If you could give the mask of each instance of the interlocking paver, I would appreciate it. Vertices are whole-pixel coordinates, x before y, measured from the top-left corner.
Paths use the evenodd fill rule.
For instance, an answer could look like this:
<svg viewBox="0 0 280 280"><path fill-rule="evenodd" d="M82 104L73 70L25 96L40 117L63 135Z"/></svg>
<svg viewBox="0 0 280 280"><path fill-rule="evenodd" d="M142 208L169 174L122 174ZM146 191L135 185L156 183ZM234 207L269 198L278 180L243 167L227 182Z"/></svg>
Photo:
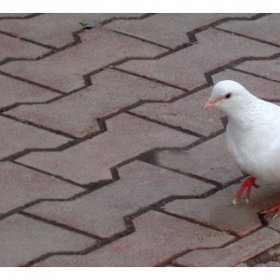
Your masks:
<svg viewBox="0 0 280 280"><path fill-rule="evenodd" d="M269 262L268 262L264 264L259 264L255 266L257 267L280 267L280 262L275 261L271 261Z"/></svg>
<svg viewBox="0 0 280 280"><path fill-rule="evenodd" d="M236 66L236 68L250 73L259 75L260 76L280 82L280 58L276 58L278 59L267 60L253 61L248 61Z"/></svg>
<svg viewBox="0 0 280 280"><path fill-rule="evenodd" d="M44 254L62 251L80 251L96 243L96 240L61 228L16 214L0 221L0 227L1 233L0 238L1 250L2 254L1 255L0 266L22 266Z"/></svg>
<svg viewBox="0 0 280 280"><path fill-rule="evenodd" d="M30 15L32 14L24 13L0 13L0 19L13 18L23 18L29 15Z"/></svg>
<svg viewBox="0 0 280 280"><path fill-rule="evenodd" d="M251 258L242 264L245 266L280 266L280 245L278 244L274 246L273 246L269 249L265 251L258 255L256 255Z"/></svg>
<svg viewBox="0 0 280 280"><path fill-rule="evenodd" d="M49 176L19 165L9 162L0 163L0 214L10 211L15 208L19 207L36 200L41 199L66 199L78 193L83 191L83 189Z"/></svg>
<svg viewBox="0 0 280 280"><path fill-rule="evenodd" d="M229 69L226 70L218 73L212 76L213 82L216 83L222 80L230 79L238 82L245 86L250 92L260 98L264 99L275 100L279 100L280 96L280 83L272 81L244 73L237 71L233 71Z"/></svg>
<svg viewBox="0 0 280 280"><path fill-rule="evenodd" d="M56 147L66 143L71 139L54 134L44 130L39 129L23 123L18 122L14 120L8 119L4 117L0 117L0 132L1 130L0 139L0 158L6 157L26 149L31 149L56 148Z"/></svg>
<svg viewBox="0 0 280 280"><path fill-rule="evenodd" d="M236 166L233 161L230 157L226 148L226 144L225 133L222 134L199 145L198 145L191 149L186 151L174 151L164 150L156 152L155 156L157 164L170 168L197 175L212 180L222 183L225 183L241 176L242 174Z"/></svg>
<svg viewBox="0 0 280 280"><path fill-rule="evenodd" d="M163 123L169 124L173 126L192 131L202 135L206 136L221 129L224 127L220 118L226 115L217 110L211 110L203 111L202 109L209 97L212 87L211 87L181 99L173 103L167 103L163 104L159 103L153 104L146 104L136 107L130 111L139 115L147 117L150 119L159 121Z"/></svg>
<svg viewBox="0 0 280 280"><path fill-rule="evenodd" d="M131 57L153 57L166 51L166 49L146 43L142 41L101 28L95 28L80 34L82 43L54 54L38 61L29 61L11 62L0 67L0 69L11 74L63 91L68 92L81 87L85 85L83 75L120 60Z"/></svg>
<svg viewBox="0 0 280 280"><path fill-rule="evenodd" d="M280 220L275 219L275 220L270 221L269 226L274 229L280 231ZM270 205L270 207L276 205L280 198L279 197L278 195L278 201L277 201ZM268 208L267 206L266 210Z"/></svg>
<svg viewBox="0 0 280 280"><path fill-rule="evenodd" d="M279 32L280 18L280 14L272 14L258 19L253 21L233 21L222 24L218 26L219 28L233 32L245 35L249 37L254 38L268 42L280 45L280 36Z"/></svg>
<svg viewBox="0 0 280 280"><path fill-rule="evenodd" d="M243 176L227 152L224 129L226 119L220 110L201 110L212 90L212 83L227 79L237 80L257 96L279 104L280 74L279 62L280 44L277 26L280 18L277 14L41 14L16 14L0 14L0 81L1 85L0 102L0 205L0 266L20 266L24 265L49 266L272 266L279 266L280 219L272 220L273 212L260 217L261 211L280 202L279 186L258 182L261 188L252 190L250 203L246 205L243 196L235 207L231 204Z"/></svg>
<svg viewBox="0 0 280 280"><path fill-rule="evenodd" d="M98 190L88 195L82 197L74 201L64 202L43 202L25 210L28 212L61 223L67 224L69 226L103 237L109 237L116 233L126 229L122 218L167 197L171 196L186 195L198 195L211 189L211 185L184 176L176 173L141 162L136 161L119 169L120 180ZM83 211L86 207L87 211Z"/></svg>
<svg viewBox="0 0 280 280"><path fill-rule="evenodd" d="M59 130L77 137L81 137L91 132L99 131L99 127L96 118L105 116L115 112L122 108L133 104L141 100L167 100L183 93L182 91L157 83L148 80L109 69L92 76L92 85L83 90L69 96L48 104L44 105L24 106L20 106L13 110L11 110L6 114L25 120L31 121L39 125L57 130Z"/></svg>
<svg viewBox="0 0 280 280"><path fill-rule="evenodd" d="M197 138L173 130L160 125L155 124L127 114L122 114L106 121L108 131L93 138L60 152L36 152L20 158L17 160L23 163L61 176L82 184L86 184L92 182L111 179L111 175L110 168L124 161L156 147L172 146L173 147L184 146L194 142Z"/></svg>
<svg viewBox="0 0 280 280"><path fill-rule="evenodd" d="M216 13L212 14L203 14L198 17L197 14L185 14L167 14L161 13L145 19L132 21L120 20L107 24L106 27L118 31L145 39L161 45L173 48L189 41L186 33L200 27L208 25L213 22L226 18L231 17L241 17L252 16L252 14L220 14Z"/></svg>
<svg viewBox="0 0 280 280"><path fill-rule="evenodd" d="M20 81L0 74L1 93L0 98L0 107L2 108L16 103L27 102L25 103L34 102L43 102L58 96L60 95L40 87L25 83L26 82Z"/></svg>
<svg viewBox="0 0 280 280"><path fill-rule="evenodd" d="M158 104L144 104L133 109L131 111L135 113L149 118L155 120L175 126L180 128L189 130L206 136L223 128L223 125L220 119L224 114L218 110L202 110L202 108L208 99L212 90L212 86L196 93L178 100L172 103ZM278 83L254 77L254 76L239 72L230 70L225 70L227 71L220 72L212 76L214 83L227 79L231 79L246 85L247 89L260 98L279 99L280 95L280 84Z"/></svg>
<svg viewBox="0 0 280 280"><path fill-rule="evenodd" d="M230 61L249 56L257 56L264 57L272 55L279 52L279 48L271 46L252 40L213 29L209 29L196 34L198 43L159 59L146 61L129 61L117 67L126 70L172 84L189 90L206 83L204 73L226 64Z"/></svg>
<svg viewBox="0 0 280 280"><path fill-rule="evenodd" d="M280 234L268 228L264 228L256 232L223 248L218 249L214 249L200 250L193 251L177 259L174 262L181 265L190 266L216 266L235 266L240 263L260 253L274 245L280 242Z"/></svg>
<svg viewBox="0 0 280 280"><path fill-rule="evenodd" d="M251 198L249 204L245 203L243 197L236 205L232 205L232 202L240 185L241 184L236 184L218 192L213 195L203 199L196 199L180 200L169 203L163 207L164 209L169 212L181 215L216 227L222 230L231 230L240 236L244 236L250 232L259 228L262 226L261 222L258 217L258 213L276 204L279 200L280 196L277 185L268 185L260 181L261 188L257 190L256 189L252 190ZM276 224L272 223L272 227Z"/></svg>
<svg viewBox="0 0 280 280"><path fill-rule="evenodd" d="M275 246L268 250L267 253L271 256L276 255L280 255L280 245L276 245L278 246Z"/></svg>
<svg viewBox="0 0 280 280"><path fill-rule="evenodd" d="M29 19L21 19L17 20L11 19L2 20L0 23L0 30L14 35L22 37L26 39L30 39L36 42L58 48L70 43L74 42L74 38L72 33L76 31L80 30L84 27L80 23L87 22L91 23L94 22L98 23L110 18L117 17L136 17L142 14L110 14L106 13L98 14L87 13L79 14L78 13L66 14L67 13L61 14L53 13L51 14L44 14L33 17Z"/></svg>
<svg viewBox="0 0 280 280"><path fill-rule="evenodd" d="M19 39L21 38L16 38L2 34L0 34L0 62L7 58L20 59L18 58L35 59L50 51L49 50L49 49L21 40Z"/></svg>
<svg viewBox="0 0 280 280"><path fill-rule="evenodd" d="M155 266L160 264L175 255L186 250L198 248L204 248L216 246L220 246L232 240L233 237L224 232L220 232L186 221L156 212L151 211L134 219L133 221L136 231L129 235L91 253L81 256L54 256L38 263L36 266L139 266Z"/></svg>

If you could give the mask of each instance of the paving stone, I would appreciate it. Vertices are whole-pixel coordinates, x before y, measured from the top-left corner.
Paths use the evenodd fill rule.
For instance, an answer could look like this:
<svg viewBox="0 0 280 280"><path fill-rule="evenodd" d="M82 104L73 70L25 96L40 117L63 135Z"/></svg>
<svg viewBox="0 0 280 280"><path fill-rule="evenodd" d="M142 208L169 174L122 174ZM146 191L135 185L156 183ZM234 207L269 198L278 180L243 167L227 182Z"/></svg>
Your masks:
<svg viewBox="0 0 280 280"><path fill-rule="evenodd" d="M95 239L90 238L52 225L21 216L16 214L4 219L0 221L0 225L1 233L0 237L1 251L6 253L1 255L0 265L3 267L7 267L22 266L42 255L52 252L67 251L80 251L96 243Z"/></svg>
<svg viewBox="0 0 280 280"><path fill-rule="evenodd" d="M34 17L27 19L17 19L19 20L10 19L2 20L0 23L0 30L14 35L35 41L39 43L51 46L57 48L59 48L67 44L74 42L73 32L81 30L83 27L80 23L87 22L92 23L96 22L96 24L110 18L117 17L124 17L139 16L142 14L128 14L118 13L114 14L102 13L97 14L89 13L85 13L81 14L77 13L54 13L50 14L44 14Z"/></svg>
<svg viewBox="0 0 280 280"><path fill-rule="evenodd" d="M51 252L61 252L69 255L57 255L38 262L37 266L147 266L166 265L167 261L178 259L170 265L177 266L215 266L275 266L279 265L280 219L272 220L273 212L265 215L268 227L261 226L257 213L280 202L279 186L258 182L262 188L252 191L250 205L246 204L243 197L236 206L230 205L240 184L229 185L231 181L240 177L241 173L228 156L223 134L186 150L197 138L169 127L173 125L207 136L221 128L219 110L201 110L212 90L204 75L210 71L214 82L229 78L240 82L257 96L279 103L280 59L275 57L280 53L277 24L280 15L270 15L254 20L236 20L253 15L221 15L221 17L237 17L224 24L218 24L220 14L160 14L133 20L115 20L100 27L98 23L113 17L140 17L141 14L82 14L58 14L36 15L26 18L27 14L0 14L1 87L0 108L18 103L25 103L0 115L0 159L27 149L46 149L59 147L70 139L39 128L40 125L79 137L97 130L96 118L118 113L106 121L107 131L65 150L33 152L17 160L35 168L28 168L10 161L0 163L0 214L5 214L40 198L65 200L79 192L81 188L35 170L41 169L83 184L112 179L111 168L118 165L120 179L73 201L42 202L25 209L26 213L3 216L0 222L0 266L13 266L22 265ZM136 211L144 212L145 208L173 194L188 195L165 205L164 211L149 211L132 220L136 231L82 256L81 251L95 244L96 240L69 228L71 227L108 237L125 229L124 217ZM203 199L194 198L216 185L206 183L208 179L230 186ZM202 27L196 34L197 44L169 52L167 48L172 48L188 41L187 32ZM204 84L209 89L201 90L172 103L164 102L184 92L175 88L193 89ZM132 110L141 117L120 112L139 100L155 101L151 104L145 103ZM224 71L217 67L231 65L238 58L251 59ZM50 103L50 99L58 96L57 91L76 93ZM46 45L65 48L41 59L41 55L51 51ZM29 213L54 221L53 223L29 217ZM82 43L74 43L73 32L78 31ZM80 22L95 27L83 32ZM191 173L203 178L197 181L183 173ZM91 74L92 85L85 84L84 77ZM7 57L24 59L3 63ZM23 120L33 121L38 127L24 124ZM118 61L127 61L114 68L109 66ZM5 75L5 71L20 78L13 79ZM215 21L217 26L213 29L206 25ZM141 116L164 123L160 125ZM4 114L10 114L19 120L13 120ZM116 68L128 69L128 73L122 72ZM29 80L47 87L36 86ZM55 221L66 226L55 226ZM27 42L24 37L39 44ZM130 70L138 75L129 75Z"/></svg>
<svg viewBox="0 0 280 280"><path fill-rule="evenodd" d="M237 267L247 267L249 266L245 263L241 263L237 265L235 266Z"/></svg>
<svg viewBox="0 0 280 280"><path fill-rule="evenodd" d="M15 79L13 79L3 75L0 75L1 92L0 99L0 104L1 108L11 105L15 103L28 102L43 102L60 95L58 94L37 86L32 85Z"/></svg>
<svg viewBox="0 0 280 280"><path fill-rule="evenodd" d="M280 58L277 59L267 60L252 61L248 61L241 64L235 67L235 68L254 74L274 80L280 82Z"/></svg>
<svg viewBox="0 0 280 280"><path fill-rule="evenodd" d="M259 264L254 267L280 267L280 262L275 261L271 261L263 264Z"/></svg>
<svg viewBox="0 0 280 280"><path fill-rule="evenodd" d="M11 37L3 34L0 34L0 62L7 58L12 58L16 59L23 58L34 59L50 51L49 50L49 49L21 40L18 38Z"/></svg>
<svg viewBox="0 0 280 280"><path fill-rule="evenodd" d="M226 115L220 111L216 110L206 110L206 111L202 109L206 103L210 96L212 90L212 86L203 90L180 99L175 102L171 103L153 103L144 104L133 109L130 111L142 116L148 117L150 119L159 121L163 123L168 124L183 129L192 131L202 135L207 136L219 130L224 128L224 127L220 118Z"/></svg>
<svg viewBox="0 0 280 280"><path fill-rule="evenodd" d="M221 183L225 183L232 180L242 176L241 172L237 167L229 155L226 146L226 142L225 135L224 133L207 141L189 150L185 151L184 150L176 151L164 150L156 152L155 156L156 158L155 160L158 165L170 168L184 172L198 175L202 177L216 181Z"/></svg>
<svg viewBox="0 0 280 280"><path fill-rule="evenodd" d="M27 13L0 13L0 19L4 19L13 17L15 18L19 18L17 17L23 18L31 14Z"/></svg>
<svg viewBox="0 0 280 280"><path fill-rule="evenodd" d="M280 245L276 245L278 246L275 246L268 250L267 253L271 256L276 255L280 255Z"/></svg>
<svg viewBox="0 0 280 280"><path fill-rule="evenodd" d="M132 266L136 267L145 266L155 266L160 264L173 256L186 250L198 248L204 248L216 246L220 246L232 240L233 237L224 232L220 232L186 221L156 212L151 211L140 216L133 220L136 230L135 232L86 255L81 256L54 256L36 264L36 266L93 266L97 267L102 266L120 266L125 267Z"/></svg>
<svg viewBox="0 0 280 280"><path fill-rule="evenodd" d="M279 32L280 18L280 14L273 14L251 21L242 20L240 21L233 21L227 22L217 26L219 28L244 35L253 38L280 45L280 36Z"/></svg>
<svg viewBox="0 0 280 280"><path fill-rule="evenodd" d="M180 50L156 60L132 60L117 66L119 68L152 78L177 86L190 90L206 83L204 73L226 64L234 60L244 57L250 56L265 57L279 52L279 48L271 46L249 39L243 37L237 36L213 29L208 29L204 31L197 33L196 36L198 43Z"/></svg>
<svg viewBox="0 0 280 280"><path fill-rule="evenodd" d="M100 131L96 118L105 116L115 112L122 108L133 104L141 100L167 100L183 93L182 91L157 83L141 78L109 69L92 76L92 85L76 93L48 104L28 106L20 106L6 113L23 120L27 120L42 126L67 133L76 137L80 137L84 136L90 132Z"/></svg>
<svg viewBox="0 0 280 280"><path fill-rule="evenodd" d="M197 138L176 131L160 125L155 124L127 114L121 114L106 121L108 131L63 151L59 152L34 152L18 159L18 161L37 168L53 173L80 183L85 184L98 181L111 179L111 173L110 168L124 161L156 147L166 147L170 146L175 147L185 146L195 141Z"/></svg>
<svg viewBox="0 0 280 280"><path fill-rule="evenodd" d="M11 211L13 209L39 199L66 199L78 193L83 191L83 189L49 176L19 165L9 162L0 163L0 214Z"/></svg>
<svg viewBox="0 0 280 280"><path fill-rule="evenodd" d="M136 161L119 168L119 172L120 180L76 200L67 202L54 202L56 201L43 202L27 209L24 211L76 228L103 237L109 237L118 232L124 231L126 228L124 222L124 217L165 198L175 195L198 195L211 189L211 185L196 180L140 161Z"/></svg>
<svg viewBox="0 0 280 280"><path fill-rule="evenodd" d="M209 249L199 250L193 251L175 260L174 263L186 266L221 267L235 266L240 263L262 252L275 244L279 243L280 239L280 234L268 228L263 228L242 239L235 242L223 248L215 249Z"/></svg>
<svg viewBox="0 0 280 280"><path fill-rule="evenodd" d="M128 36L118 34L103 28L95 28L82 33L80 35L82 43L54 54L38 61L15 61L1 66L0 69L11 74L63 91L68 92L81 87L85 86L83 76L88 73L110 64L121 60L125 58L134 57L153 57L166 51L165 49L133 38Z"/></svg>
<svg viewBox="0 0 280 280"><path fill-rule="evenodd" d="M15 153L22 151L26 149L45 148L54 148L68 142L69 140L68 138L57 135L25 124L9 119L0 116L0 129L1 133L0 138L0 158L6 157Z"/></svg>
<svg viewBox="0 0 280 280"><path fill-rule="evenodd" d="M207 136L223 128L223 124L220 120L221 117L225 116L222 112L216 109L203 111L202 108L210 96L213 87L210 87L190 95L171 103L161 104L163 103L144 104L133 109L131 111L139 115L184 129L185 129ZM273 99L280 99L280 83L269 81L265 79L258 78L251 75L240 72L227 69L212 76L214 83L223 80L231 79L243 84L249 91L260 98Z"/></svg>
<svg viewBox="0 0 280 280"><path fill-rule="evenodd" d="M252 14L217 14L219 13L211 14L200 14L200 16L194 13L174 14L169 14L161 13L144 19L131 21L123 20L115 21L106 25L108 28L141 38L168 47L173 48L189 41L186 33L195 29L208 25L213 22L220 20L224 18L233 17L237 17L252 16Z"/></svg>
<svg viewBox="0 0 280 280"><path fill-rule="evenodd" d="M280 201L279 187L276 185L269 185L262 182L257 182L261 187L259 190L253 189L251 195L250 203L248 205L245 201L245 194L243 194L242 198L236 205L232 205L232 202L235 197L237 191L241 184L236 184L218 192L204 199L196 199L178 200L167 204L163 207L166 211L190 218L218 228L218 229L227 231L229 230L234 232L241 237L262 226L257 214L266 209L274 205ZM274 227L274 222L270 221L268 226Z"/></svg>
<svg viewBox="0 0 280 280"><path fill-rule="evenodd" d="M280 231L280 219L274 219L275 220L271 220L269 223L269 226L274 229ZM275 205L279 203L280 201L280 195L277 196L278 200L275 202L270 204L270 206L266 208L266 209ZM275 212L274 213L275 215Z"/></svg>
<svg viewBox="0 0 280 280"><path fill-rule="evenodd" d="M227 69L227 70L218 73L212 76L213 82L216 83L222 80L224 80L228 79L236 81L240 83L245 87L253 94L260 98L264 99L275 100L279 100L280 96L280 83L271 81L258 77L240 72Z"/></svg>

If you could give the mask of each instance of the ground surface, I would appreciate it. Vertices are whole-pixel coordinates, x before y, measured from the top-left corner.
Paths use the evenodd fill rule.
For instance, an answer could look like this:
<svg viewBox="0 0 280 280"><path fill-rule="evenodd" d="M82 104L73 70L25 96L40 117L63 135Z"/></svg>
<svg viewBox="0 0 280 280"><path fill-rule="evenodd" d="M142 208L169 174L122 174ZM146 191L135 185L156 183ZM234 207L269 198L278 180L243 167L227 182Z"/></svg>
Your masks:
<svg viewBox="0 0 280 280"><path fill-rule="evenodd" d="M0 116L0 266L280 266L280 218L271 221L271 216L260 217L260 211L280 201L280 189L261 182L262 188L253 191L249 206L243 198L236 206L230 204L244 176L229 158L225 143L225 116L215 109L201 110L211 92L213 83L226 79L235 79L256 95L276 103L280 102L280 15L249 14L0 14L0 79L1 83L0 102L1 111Z"/></svg>

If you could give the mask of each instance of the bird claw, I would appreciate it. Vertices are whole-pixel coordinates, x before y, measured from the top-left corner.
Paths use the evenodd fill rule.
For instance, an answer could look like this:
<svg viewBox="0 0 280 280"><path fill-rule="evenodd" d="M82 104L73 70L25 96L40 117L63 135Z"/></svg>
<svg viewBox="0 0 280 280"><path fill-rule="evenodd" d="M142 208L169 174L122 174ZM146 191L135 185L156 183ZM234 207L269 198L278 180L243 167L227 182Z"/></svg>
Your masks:
<svg viewBox="0 0 280 280"><path fill-rule="evenodd" d="M245 190L246 188L246 203L249 203L250 195L250 194L252 187L259 188L260 186L255 183L256 178L251 176L250 176L243 182L241 186L237 192L235 199L235 203L234 204L239 200L242 194Z"/></svg>
<svg viewBox="0 0 280 280"><path fill-rule="evenodd" d="M232 202L232 205L236 205L237 201L235 198ZM245 200L248 205L250 201L249 200L249 199L246 198Z"/></svg>
<svg viewBox="0 0 280 280"><path fill-rule="evenodd" d="M264 215L271 212L277 211L276 213L272 218L272 219L276 219L280 214L280 203L278 204L277 205L270 208L261 212L260 214Z"/></svg>

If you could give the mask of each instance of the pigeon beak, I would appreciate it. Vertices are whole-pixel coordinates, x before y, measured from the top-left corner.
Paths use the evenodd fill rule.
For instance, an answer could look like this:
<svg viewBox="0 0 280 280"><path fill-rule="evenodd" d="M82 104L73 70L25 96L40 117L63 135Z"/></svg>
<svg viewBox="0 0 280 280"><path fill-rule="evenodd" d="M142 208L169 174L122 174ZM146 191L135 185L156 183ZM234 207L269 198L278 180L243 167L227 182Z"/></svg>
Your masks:
<svg viewBox="0 0 280 280"><path fill-rule="evenodd" d="M214 105L218 102L222 100L220 99L212 99L210 98L203 108L203 110L204 110Z"/></svg>

